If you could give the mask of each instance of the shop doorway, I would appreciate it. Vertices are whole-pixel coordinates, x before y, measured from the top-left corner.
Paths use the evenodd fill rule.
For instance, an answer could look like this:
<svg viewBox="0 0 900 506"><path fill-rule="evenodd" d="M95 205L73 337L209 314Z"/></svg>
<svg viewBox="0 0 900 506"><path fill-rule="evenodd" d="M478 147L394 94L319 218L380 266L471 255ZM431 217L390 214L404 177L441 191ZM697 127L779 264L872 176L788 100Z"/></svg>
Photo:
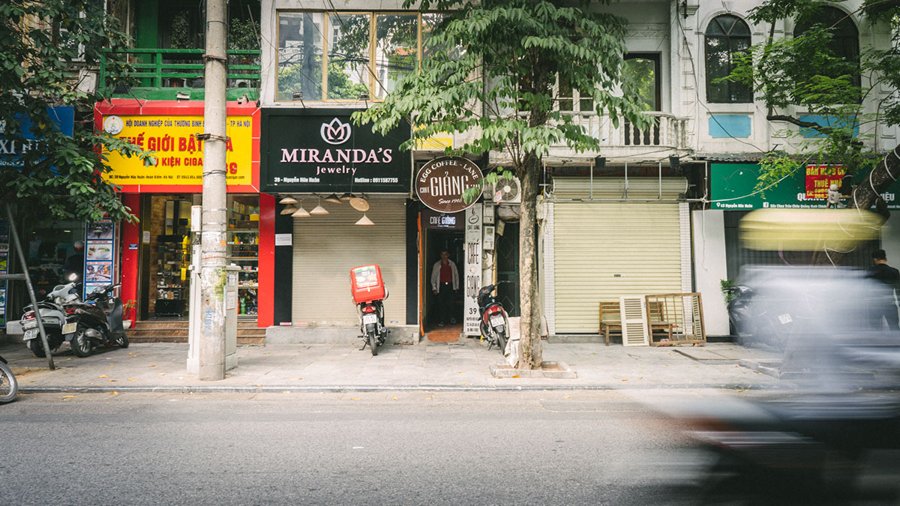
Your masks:
<svg viewBox="0 0 900 506"><path fill-rule="evenodd" d="M191 234L190 230L191 208L194 203L194 195L147 195L142 203L142 241L140 319L187 319L190 288Z"/></svg>
<svg viewBox="0 0 900 506"><path fill-rule="evenodd" d="M455 329L457 338L462 328L464 309L463 297L464 249L464 232L455 230L426 230L423 250L424 255L422 279L424 285L423 324L426 332L442 328ZM459 289L453 292L446 302L446 313L442 312L441 298L434 294L431 281L435 266L440 260L442 251L448 251L449 260L456 264L459 278ZM445 321L441 321L442 315Z"/></svg>
<svg viewBox="0 0 900 506"><path fill-rule="evenodd" d="M496 239L497 279L498 283L497 294L499 300L507 311L508 315L512 317L520 316L519 267L519 222L505 222L502 227L497 228L503 230L503 234Z"/></svg>

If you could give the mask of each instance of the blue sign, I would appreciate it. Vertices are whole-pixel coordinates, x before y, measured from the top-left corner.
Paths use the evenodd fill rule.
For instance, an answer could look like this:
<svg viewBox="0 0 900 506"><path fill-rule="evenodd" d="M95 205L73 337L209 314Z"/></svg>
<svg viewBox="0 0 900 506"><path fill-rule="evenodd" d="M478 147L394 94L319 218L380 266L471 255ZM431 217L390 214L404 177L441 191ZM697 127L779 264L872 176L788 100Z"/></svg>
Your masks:
<svg viewBox="0 0 900 506"><path fill-rule="evenodd" d="M6 125L0 121L0 167L11 167L20 168L24 166L22 155L38 148L40 141L32 131L32 118L23 115L16 118L22 133L22 139L15 139L7 138L5 134ZM59 131L68 136L72 136L74 132L74 106L58 106L48 109L48 115Z"/></svg>

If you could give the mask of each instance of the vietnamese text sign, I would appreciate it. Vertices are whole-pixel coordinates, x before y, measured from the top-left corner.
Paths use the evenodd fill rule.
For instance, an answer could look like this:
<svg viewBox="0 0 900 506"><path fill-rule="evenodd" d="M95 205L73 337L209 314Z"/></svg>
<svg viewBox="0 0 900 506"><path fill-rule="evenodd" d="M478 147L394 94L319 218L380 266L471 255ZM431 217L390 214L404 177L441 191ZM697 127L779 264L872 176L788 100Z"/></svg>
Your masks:
<svg viewBox="0 0 900 506"><path fill-rule="evenodd" d="M836 184L839 189L843 178L846 174L846 168L842 165L814 164L809 164L806 166L805 177L806 199L812 199L825 200L831 184Z"/></svg>
<svg viewBox="0 0 900 506"><path fill-rule="evenodd" d="M765 208L825 208L826 200L807 198L806 187L806 174L804 169L799 169L778 184L761 192L755 189L758 180L760 168L758 164L744 163L715 163L710 165L710 185L711 209L728 210L749 210ZM898 198L900 194L900 181L890 186L882 195L889 209L900 209ZM864 178L855 175L853 184L861 184Z"/></svg>
<svg viewBox="0 0 900 506"><path fill-rule="evenodd" d="M109 182L120 185L202 185L203 153L203 142L195 136L204 132L203 115L156 115L128 116L108 115L103 118L103 129L115 137L124 138L145 150L153 152L152 159L142 160L136 156L126 157L117 152L106 152L112 170L104 176ZM226 121L226 176L228 185L252 185L252 116L229 116Z"/></svg>
<svg viewBox="0 0 900 506"><path fill-rule="evenodd" d="M0 167L13 167L20 168L24 166L23 156L29 152L39 150L41 142L32 130L32 119L24 116L16 116L19 130L17 138L8 134L6 122L0 121ZM48 116L60 132L68 136L72 136L74 132L74 106L56 106L48 109Z"/></svg>
<svg viewBox="0 0 900 506"><path fill-rule="evenodd" d="M384 136L372 131L371 125L357 126L351 120L352 109L292 109L275 108L262 110L261 167L261 190L267 192L408 193L411 175L411 158L409 153L400 151L400 145L410 138L410 128L405 122Z"/></svg>
<svg viewBox="0 0 900 506"><path fill-rule="evenodd" d="M475 336L480 335L480 314L477 299L477 294L481 287L482 271L482 204L476 204L465 211L465 240L464 291L464 333L468 336Z"/></svg>

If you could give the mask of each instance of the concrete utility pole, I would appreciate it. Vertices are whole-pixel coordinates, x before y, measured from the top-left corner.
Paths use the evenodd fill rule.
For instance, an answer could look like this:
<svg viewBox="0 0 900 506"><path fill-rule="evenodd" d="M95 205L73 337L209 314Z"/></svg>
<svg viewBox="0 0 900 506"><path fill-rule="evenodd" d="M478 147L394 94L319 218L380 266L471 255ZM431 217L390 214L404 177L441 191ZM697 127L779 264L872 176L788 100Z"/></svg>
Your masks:
<svg viewBox="0 0 900 506"><path fill-rule="evenodd" d="M225 328L226 234L227 213L226 194L226 14L226 0L206 0L207 20L206 34L204 132L201 136L204 141L201 248L201 315L191 314L191 318L201 318L198 351L200 380L222 380L225 376Z"/></svg>

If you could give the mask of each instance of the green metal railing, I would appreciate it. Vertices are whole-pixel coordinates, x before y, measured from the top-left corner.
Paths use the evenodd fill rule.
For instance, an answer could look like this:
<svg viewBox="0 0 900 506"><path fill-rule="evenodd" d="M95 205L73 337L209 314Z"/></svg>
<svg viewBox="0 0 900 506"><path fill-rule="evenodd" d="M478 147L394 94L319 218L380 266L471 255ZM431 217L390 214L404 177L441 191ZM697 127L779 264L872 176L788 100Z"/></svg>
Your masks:
<svg viewBox="0 0 900 506"><path fill-rule="evenodd" d="M202 88L202 84L195 86L204 76L203 49L189 49L134 48L120 51L106 51L101 58L99 73L99 81L101 89L109 89L109 67L114 64L129 63L131 71L125 76L138 82L140 88L160 88L197 87ZM228 50L227 54L228 60L227 85L232 88L244 87L258 90L260 78L260 50Z"/></svg>

